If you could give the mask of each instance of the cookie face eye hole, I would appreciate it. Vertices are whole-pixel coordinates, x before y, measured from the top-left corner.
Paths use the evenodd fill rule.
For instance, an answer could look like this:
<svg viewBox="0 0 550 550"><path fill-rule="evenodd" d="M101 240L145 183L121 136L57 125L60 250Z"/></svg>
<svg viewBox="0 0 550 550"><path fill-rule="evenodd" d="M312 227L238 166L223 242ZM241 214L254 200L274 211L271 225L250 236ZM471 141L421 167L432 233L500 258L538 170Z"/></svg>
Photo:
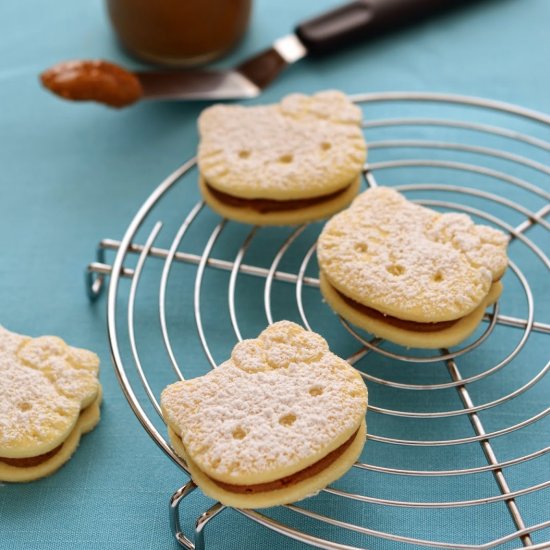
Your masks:
<svg viewBox="0 0 550 550"><path fill-rule="evenodd" d="M17 405L20 411L24 412L29 411L32 407L32 405L30 403L26 402L22 402Z"/></svg>
<svg viewBox="0 0 550 550"><path fill-rule="evenodd" d="M434 274L433 279L434 282L439 282L443 281L443 277L442 273L438 271Z"/></svg>
<svg viewBox="0 0 550 550"><path fill-rule="evenodd" d="M281 417L279 420L279 423L284 426L290 426L296 421L296 417L294 414L290 413Z"/></svg>
<svg viewBox="0 0 550 550"><path fill-rule="evenodd" d="M250 157L251 153L250 151L246 150L240 150L238 154L239 158L244 159L246 159Z"/></svg>
<svg viewBox="0 0 550 550"><path fill-rule="evenodd" d="M292 154L286 154L279 157L279 162L284 164L288 164L292 162L294 157L293 156Z"/></svg>
<svg viewBox="0 0 550 550"><path fill-rule="evenodd" d="M332 147L331 143L327 142L322 142L320 146L323 151L328 151Z"/></svg>
<svg viewBox="0 0 550 550"><path fill-rule="evenodd" d="M324 389L318 386L315 386L309 389L309 394L314 397L316 397L322 395Z"/></svg>
<svg viewBox="0 0 550 550"><path fill-rule="evenodd" d="M400 276L404 274L406 269L402 266L397 264L393 264L389 266L388 265L387 270L388 272L395 276Z"/></svg>
<svg viewBox="0 0 550 550"><path fill-rule="evenodd" d="M368 247L367 244L363 243L356 243L354 246L355 251L359 253L365 253L368 251Z"/></svg>
<svg viewBox="0 0 550 550"><path fill-rule="evenodd" d="M232 432L232 436L234 439L241 440L246 436L246 432L240 427L238 427Z"/></svg>

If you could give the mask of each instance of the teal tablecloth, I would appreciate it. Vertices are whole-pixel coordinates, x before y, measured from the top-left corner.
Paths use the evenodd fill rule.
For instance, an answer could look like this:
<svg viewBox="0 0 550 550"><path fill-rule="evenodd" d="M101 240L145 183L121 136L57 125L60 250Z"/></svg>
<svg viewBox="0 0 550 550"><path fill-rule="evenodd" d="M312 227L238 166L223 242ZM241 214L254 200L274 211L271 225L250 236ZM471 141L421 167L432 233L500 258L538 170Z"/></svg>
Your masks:
<svg viewBox="0 0 550 550"><path fill-rule="evenodd" d="M168 527L168 495L186 480L182 472L160 451L141 428L122 395L111 366L106 336L105 299L91 305L84 291L83 273L101 237L120 238L137 209L159 181L196 151L195 120L203 104L142 104L118 112L90 104L70 104L57 99L39 87L38 72L61 60L76 58L108 58L132 67L138 65L120 51L111 34L101 0L4 2L0 6L0 323L14 331L30 335L57 334L72 344L94 350L101 356L104 399L101 424L84 438L78 451L66 466L49 478L30 484L0 486L0 549L145 549L176 548ZM497 0L474 3L469 9L322 61L305 61L290 69L266 91L260 101L274 101L288 92L338 88L350 93L397 90L446 92L494 98L550 113L550 3L546 0ZM410 511L366 505L348 510L326 494L310 508L335 517L375 529L439 540L476 543L514 530L503 503L457 510L451 522L441 509L416 515ZM220 66L241 59L288 32L294 23L336 3L329 1L272 2L257 0L251 28L240 48ZM490 473L471 478L452 478L428 488L412 479L387 478L387 487L372 480L374 495L392 499L441 500L443 494L455 500L499 494ZM285 539L227 510L208 527L207 549L303 548L300 543ZM533 405L538 412L548 405L548 378L524 399L483 418L487 429L494 430L521 420ZM529 445L520 437L494 441L501 460L549 446L549 422L532 427ZM548 480L548 455L535 462L506 470L512 491ZM354 545L378 549L397 548L401 545L354 533L338 539L327 525L319 526L305 519L294 522L314 533ZM550 519L549 490L519 499L521 511L528 526ZM415 438L415 427L392 418L379 425L373 412L374 430L381 426L396 437ZM184 524L187 529L208 504L202 496L194 496L186 506ZM534 349L521 359L526 370L549 347L540 333ZM489 382L471 391L479 402L498 397L500 388ZM391 447L369 442L378 461L400 467L392 458ZM466 417L453 433L438 434L436 425L433 437L473 435ZM199 373L207 367L198 345L187 359ZM344 483L369 494L370 473ZM433 402L430 407L461 408L455 392L447 394L450 402ZM485 464L478 444L472 444L469 466ZM384 403L384 388L371 388L373 405ZM545 270L535 284L540 294L549 293ZM520 385L526 381L513 371L497 383L506 388L506 377ZM548 528L532 536L537 543L550 540ZM402 381L422 382L422 374L401 374ZM548 233L535 237L548 254ZM233 340L229 328L218 336L221 342ZM436 113L442 118L453 113L443 104ZM192 270L182 273L182 287L191 281ZM540 322L549 322L548 310L541 309ZM537 158L549 165L547 150ZM386 368L384 359L370 373ZM405 402L395 408L415 407L414 403ZM437 468L436 454L428 467ZM548 178L536 182L548 188ZM274 511L274 517L284 517L284 512Z"/></svg>

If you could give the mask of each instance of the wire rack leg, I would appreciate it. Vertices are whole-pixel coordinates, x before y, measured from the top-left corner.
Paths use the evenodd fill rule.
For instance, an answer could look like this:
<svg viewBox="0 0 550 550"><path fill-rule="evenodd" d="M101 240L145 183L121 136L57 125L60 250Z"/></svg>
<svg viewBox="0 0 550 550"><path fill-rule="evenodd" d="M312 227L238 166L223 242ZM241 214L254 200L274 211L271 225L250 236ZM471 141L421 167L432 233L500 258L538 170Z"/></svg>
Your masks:
<svg viewBox="0 0 550 550"><path fill-rule="evenodd" d="M86 271L86 285L88 297L93 303L101 295L103 288L106 274L110 271L109 267L105 263L105 251L102 247L98 247L96 254L96 262L89 265ZM105 266L106 270L100 273L99 266Z"/></svg>
<svg viewBox="0 0 550 550"><path fill-rule="evenodd" d="M170 499L169 509L170 525L172 531L178 543L189 550L193 550L196 548L194 543L184 535L180 527L179 514L179 505L182 500L196 489L197 487L195 483L190 481L174 493ZM199 546L196 550L203 550Z"/></svg>
<svg viewBox="0 0 550 550"><path fill-rule="evenodd" d="M195 524L194 541L191 541L183 532L180 525L179 512L179 506L181 502L197 488L196 484L191 480L175 492L170 499L169 509L170 525L171 529L176 540L180 545L188 550L205 550L204 535L204 530L209 521L225 509L225 506L218 502L198 517Z"/></svg>
<svg viewBox="0 0 550 550"><path fill-rule="evenodd" d="M195 529L195 550L204 550L205 546L204 539L204 529L208 522L212 519L223 510L225 509L225 506L218 502L205 512L197 519Z"/></svg>

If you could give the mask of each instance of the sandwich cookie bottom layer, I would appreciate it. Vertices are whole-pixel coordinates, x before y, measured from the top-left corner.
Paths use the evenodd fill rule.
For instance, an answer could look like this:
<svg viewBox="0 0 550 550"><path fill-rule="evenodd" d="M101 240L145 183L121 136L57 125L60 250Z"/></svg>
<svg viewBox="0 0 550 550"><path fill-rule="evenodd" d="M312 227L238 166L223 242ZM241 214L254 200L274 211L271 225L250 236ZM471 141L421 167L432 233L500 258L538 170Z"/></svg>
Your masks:
<svg viewBox="0 0 550 550"><path fill-rule="evenodd" d="M353 324L379 337L406 347L412 347L430 349L455 346L468 337L475 331L482 319L486 309L497 301L501 294L503 287L501 282L497 281L493 283L486 297L477 308L467 315L455 320L436 323L421 323L408 321L393 317L363 305L337 290L330 282L325 274L321 270L320 277L320 290L325 300L334 311Z"/></svg>
<svg viewBox="0 0 550 550"><path fill-rule="evenodd" d="M99 386L97 396L93 402L82 410L74 427L67 438L58 447L47 453L33 457L23 458L0 458L0 481L13 482L26 482L50 475L68 461L77 448L82 435L92 430L100 420L100 406L102 398L101 386Z"/></svg>
<svg viewBox="0 0 550 550"><path fill-rule="evenodd" d="M331 453L328 464L318 471L315 464L290 476L286 476L281 482L274 480L273 485L284 485L283 487L269 490L258 490L258 486L250 486L244 485L236 490L229 490L234 486L224 483L220 484L203 472L188 456L180 437L168 426L168 432L173 448L180 457L184 459L194 480L205 494L229 506L240 508L263 508L295 502L314 495L326 486L344 475L359 457L364 446L366 438L366 423L363 419L358 429L342 446ZM318 462L323 466L323 458ZM248 492L248 489L256 492Z"/></svg>
<svg viewBox="0 0 550 550"><path fill-rule="evenodd" d="M358 194L361 182L360 176L355 179L343 189L328 195L296 200L280 201L257 199L245 199L234 196L230 196L211 187L201 175L199 181L199 188L205 202L216 212L225 218L256 225L291 225L303 223L325 218L345 208Z"/></svg>

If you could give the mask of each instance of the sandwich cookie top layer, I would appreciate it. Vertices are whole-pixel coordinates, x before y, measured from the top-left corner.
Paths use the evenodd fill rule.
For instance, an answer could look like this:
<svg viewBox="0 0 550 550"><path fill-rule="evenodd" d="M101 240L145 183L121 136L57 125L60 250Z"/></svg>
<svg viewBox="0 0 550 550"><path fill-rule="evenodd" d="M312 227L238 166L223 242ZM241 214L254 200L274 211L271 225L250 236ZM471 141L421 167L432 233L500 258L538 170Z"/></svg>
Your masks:
<svg viewBox="0 0 550 550"><path fill-rule="evenodd" d="M98 356L89 351L68 346L59 338L52 336L33 338L13 333L0 326L0 457L11 458L27 458L45 454L59 446L69 436L79 417L81 411L95 400L99 391L98 373L99 361Z"/></svg>
<svg viewBox="0 0 550 550"><path fill-rule="evenodd" d="M320 336L288 321L282 321L269 327L256 339L243 341L234 348L230 359L203 377L176 383L164 389L161 399L163 414L169 426L180 436L187 454L199 468L211 478L225 483L247 485L270 482L295 473L315 463L347 441L357 430L366 413L367 390L360 376L348 363L331 353L325 340Z"/></svg>
<svg viewBox="0 0 550 550"><path fill-rule="evenodd" d="M198 151L199 171L209 186L223 193L246 199L297 200L330 194L349 186L362 169L366 156L366 145L360 128L361 112L342 92L326 91L310 96L295 94L285 97L280 103L264 106L215 105L204 110L198 121L200 140Z"/></svg>
<svg viewBox="0 0 550 550"><path fill-rule="evenodd" d="M486 297L493 282L502 276L507 266L507 236L492 227L474 224L468 215L457 213L440 213L408 201L394 189L378 187L370 189L358 196L349 208L333 217L325 226L318 240L317 254L320 267L331 285L344 295L359 303L396 318L425 323L446 321L460 318L474 310Z"/></svg>

